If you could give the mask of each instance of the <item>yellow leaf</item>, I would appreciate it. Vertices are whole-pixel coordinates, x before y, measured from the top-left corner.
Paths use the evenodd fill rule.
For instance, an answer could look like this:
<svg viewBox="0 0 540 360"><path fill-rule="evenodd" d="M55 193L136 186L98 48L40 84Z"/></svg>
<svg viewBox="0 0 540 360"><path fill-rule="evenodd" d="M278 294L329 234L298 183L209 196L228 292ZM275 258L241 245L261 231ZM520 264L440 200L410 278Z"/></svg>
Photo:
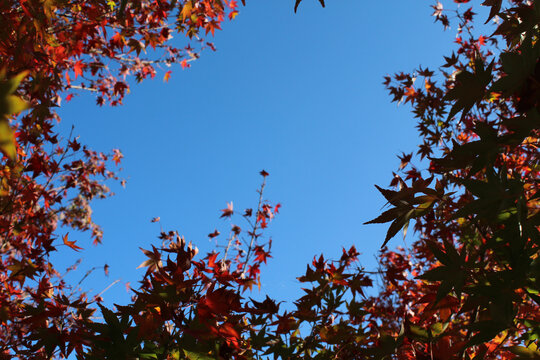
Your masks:
<svg viewBox="0 0 540 360"><path fill-rule="evenodd" d="M18 113L28 108L28 104L17 96L9 95L0 100L0 115L9 115Z"/></svg>
<svg viewBox="0 0 540 360"><path fill-rule="evenodd" d="M183 22L187 17L190 17L192 12L192 8L193 8L191 0L187 1L186 1L184 5L180 14L181 14Z"/></svg>
<svg viewBox="0 0 540 360"><path fill-rule="evenodd" d="M12 160L15 160L17 155L15 139L12 131L6 118L0 120L0 149L6 156Z"/></svg>
<svg viewBox="0 0 540 360"><path fill-rule="evenodd" d="M28 108L28 104L17 96L12 95L16 90L20 84L20 83L28 73L26 71L20 73L12 78L8 80L0 80L0 117L3 117L3 115L9 115L13 114L18 113ZM0 79L5 75L5 71L0 71Z"/></svg>
<svg viewBox="0 0 540 360"><path fill-rule="evenodd" d="M8 80L3 80L5 76L5 70L1 70L3 71L0 71L0 85L0 96L3 96L10 95L15 92L15 91L18 87L19 86L21 81L27 76L28 72L29 71L24 71L20 73L12 78Z"/></svg>

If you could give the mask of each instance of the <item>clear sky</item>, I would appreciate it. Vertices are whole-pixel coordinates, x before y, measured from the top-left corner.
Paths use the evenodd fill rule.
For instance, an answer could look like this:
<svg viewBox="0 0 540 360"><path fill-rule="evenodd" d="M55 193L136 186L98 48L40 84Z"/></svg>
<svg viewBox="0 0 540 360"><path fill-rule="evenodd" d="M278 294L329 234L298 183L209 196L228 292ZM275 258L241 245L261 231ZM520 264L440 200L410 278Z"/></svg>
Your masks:
<svg viewBox="0 0 540 360"><path fill-rule="evenodd" d="M395 155L414 150L418 139L408 106L392 104L382 84L383 76L398 71L409 71L418 65L436 68L452 47L455 29L443 32L440 24L434 24L429 1L400 0L382 1L328 0L325 10L314 0L304 0L297 14L293 13L293 0L247 0L238 17L218 32L213 40L218 52L207 51L186 71L176 67L168 84L162 81L163 73L132 88L121 108L97 107L91 94L83 94L61 107L62 129L69 129L73 123L81 142L100 152L119 147L125 156L121 176L127 179L127 189L115 186L116 197L94 203L94 219L104 228L104 242L95 248L85 236L78 236L85 251L74 255L62 252L60 261L67 264L78 257L83 257L80 274L92 266L111 265L109 278L96 273L85 284L98 292L117 279L135 285L145 272L135 268L145 259L139 248L157 244L160 226L149 221L159 215L164 229L176 229L204 252L211 250L213 244L206 236L215 229L229 227L228 222L219 218L220 211L231 200L237 210L256 206L256 190L260 182L259 170L264 169L270 173L266 197L282 204L281 213L266 232L273 237L273 258L262 272L262 292L280 300L291 300L301 292L297 278L316 254L338 257L342 248L353 244L362 252L361 265L374 269L374 257L384 238L386 225L361 225L379 214L384 202L373 184L387 186L399 161ZM107 303L125 303L129 297L123 284L117 284L104 294ZM392 240L391 245L404 244L399 236Z"/></svg>

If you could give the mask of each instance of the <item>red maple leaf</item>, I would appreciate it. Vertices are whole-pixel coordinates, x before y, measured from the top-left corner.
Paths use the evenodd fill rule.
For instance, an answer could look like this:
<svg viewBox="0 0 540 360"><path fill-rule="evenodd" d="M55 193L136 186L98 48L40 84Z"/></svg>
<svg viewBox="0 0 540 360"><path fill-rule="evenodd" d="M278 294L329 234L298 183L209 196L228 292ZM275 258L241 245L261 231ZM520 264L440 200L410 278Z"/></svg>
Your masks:
<svg viewBox="0 0 540 360"><path fill-rule="evenodd" d="M221 218L226 217L231 217L233 214L233 203L232 201L228 203L227 204L227 208L221 210L222 212Z"/></svg>
<svg viewBox="0 0 540 360"><path fill-rule="evenodd" d="M77 79L78 76L82 76L83 75L83 71L86 65L80 60L73 65L73 70L75 75L75 79Z"/></svg>
<svg viewBox="0 0 540 360"><path fill-rule="evenodd" d="M255 256L255 260L259 262L264 262L266 265L267 259L273 257L268 253L270 252L265 251L263 247L261 246L256 246L254 249Z"/></svg>
<svg viewBox="0 0 540 360"><path fill-rule="evenodd" d="M182 68L182 69L189 68L191 66L186 59L183 59L180 63L180 64Z"/></svg>

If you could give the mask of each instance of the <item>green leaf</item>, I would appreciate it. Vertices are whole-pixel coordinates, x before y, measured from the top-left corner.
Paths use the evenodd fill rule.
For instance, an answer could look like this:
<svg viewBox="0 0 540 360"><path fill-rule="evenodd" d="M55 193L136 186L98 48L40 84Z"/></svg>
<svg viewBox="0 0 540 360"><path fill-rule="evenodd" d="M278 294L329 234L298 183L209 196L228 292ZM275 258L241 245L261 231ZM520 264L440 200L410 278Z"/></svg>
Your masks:
<svg viewBox="0 0 540 360"><path fill-rule="evenodd" d="M488 18L485 23L486 24L494 17L499 13L502 4L502 0L487 0L482 3L483 6L489 6L491 7L490 12Z"/></svg>
<svg viewBox="0 0 540 360"><path fill-rule="evenodd" d="M471 165L476 168L481 167L489 160L489 155L493 156L496 155L498 149L497 144L483 139L474 141L461 145L456 142L454 142L451 152L443 158L433 159L434 164L435 164L442 169L439 170L444 171L463 169Z"/></svg>
<svg viewBox="0 0 540 360"><path fill-rule="evenodd" d="M432 335L436 337L441 335L447 328L449 324L448 322L443 323L439 322L439 323L432 324L430 328Z"/></svg>
<svg viewBox="0 0 540 360"><path fill-rule="evenodd" d="M28 104L17 96L12 95L16 90L24 78L27 74L27 72L22 72L8 80L4 80L0 81L0 118L4 116L13 114L18 113L28 108ZM0 74L0 79L4 75Z"/></svg>
<svg viewBox="0 0 540 360"><path fill-rule="evenodd" d="M0 99L0 115L9 115L18 113L28 108L28 104L17 96L7 95Z"/></svg>
<svg viewBox="0 0 540 360"><path fill-rule="evenodd" d="M398 196L399 193L396 191L386 189L382 188L377 185L374 186L378 189L378 190L385 198L389 203L393 203L394 199Z"/></svg>
<svg viewBox="0 0 540 360"><path fill-rule="evenodd" d="M13 161L16 160L16 144L14 136L6 116L18 113L28 108L28 104L20 98L12 94L15 92L20 83L28 73L26 72L21 72L21 73L8 80L4 80L0 81L0 151ZM0 79L4 75L0 73Z"/></svg>
<svg viewBox="0 0 540 360"><path fill-rule="evenodd" d="M24 71L15 76L8 80L4 80L0 81L0 96L5 96L13 94L19 86L22 80L27 76L28 72ZM4 74L0 73L0 78L3 78Z"/></svg>
<svg viewBox="0 0 540 360"><path fill-rule="evenodd" d="M481 58L477 57L474 64L475 70L475 74L464 70L456 75L454 88L448 91L445 97L446 100L456 100L449 113L448 117L449 119L456 115L459 112L463 110L462 117L473 107L476 102L480 101L484 97L486 88L492 78L491 72L493 67L493 62L485 69Z"/></svg>
<svg viewBox="0 0 540 360"><path fill-rule="evenodd" d="M490 320L478 322L470 325L469 328L474 331L479 331L471 338L465 346L468 347L480 344L491 340L495 337L501 332L505 330L507 327L506 325L496 321Z"/></svg>
<svg viewBox="0 0 540 360"><path fill-rule="evenodd" d="M485 199L481 199L475 200L469 203L461 208L452 215L451 219L456 219L472 215L492 217L498 213L498 207L499 199L495 198L489 198Z"/></svg>
<svg viewBox="0 0 540 360"><path fill-rule="evenodd" d="M518 359L531 359L540 360L540 352L536 351L533 350L526 347L520 346L512 346L507 349L516 355L518 355Z"/></svg>
<svg viewBox="0 0 540 360"><path fill-rule="evenodd" d="M440 266L435 268L434 268L417 277L419 279L435 282L436 281L442 281L448 278L450 268L446 266Z"/></svg>
<svg viewBox="0 0 540 360"><path fill-rule="evenodd" d="M407 330L406 328L406 333L410 338L421 341L427 341L431 338L430 333L426 330L419 326L414 324L408 323L407 325L406 323Z"/></svg>
<svg viewBox="0 0 540 360"><path fill-rule="evenodd" d="M527 37L519 48L520 52L508 52L502 53L500 57L501 59L503 70L507 75L502 77L494 83L490 91L495 92L502 92L505 94L512 94L521 88L526 81L526 80L535 70L538 58L540 57L540 46L538 42L533 46L530 37Z"/></svg>
<svg viewBox="0 0 540 360"><path fill-rule="evenodd" d="M15 138L7 119L0 118L0 151L13 161L16 160L16 155L17 155Z"/></svg>
<svg viewBox="0 0 540 360"><path fill-rule="evenodd" d="M384 223L389 222L394 220L399 216L400 216L403 211L402 209L396 208L392 208L382 213L381 215L374 219L364 223L365 224Z"/></svg>
<svg viewBox="0 0 540 360"><path fill-rule="evenodd" d="M409 210L406 214L399 217L391 224L388 230L384 241L380 248L383 248L389 241L389 240L395 236L410 220L411 216L414 212L414 210Z"/></svg>
<svg viewBox="0 0 540 360"><path fill-rule="evenodd" d="M527 291L528 294L530 298L534 300L539 306L540 304L540 296L537 295L529 291Z"/></svg>
<svg viewBox="0 0 540 360"><path fill-rule="evenodd" d="M138 356L142 359L158 359L158 355L156 354L151 354L147 353L149 354L138 354Z"/></svg>
<svg viewBox="0 0 540 360"><path fill-rule="evenodd" d="M451 292L454 287L454 282L459 281L459 278L450 278L443 281L442 281L437 290L437 292L435 300L433 304L435 305L439 303L443 298Z"/></svg>
<svg viewBox="0 0 540 360"><path fill-rule="evenodd" d="M111 328L117 331L121 329L121 326L119 321L117 317L113 312L102 305L98 304L102 312L105 321L110 327Z"/></svg>
<svg viewBox="0 0 540 360"><path fill-rule="evenodd" d="M203 353L190 351L183 349L185 355L188 360L215 360L215 358L214 357Z"/></svg>
<svg viewBox="0 0 540 360"><path fill-rule="evenodd" d="M380 337L380 347L385 353L390 354L395 352L396 346L396 341L393 336L386 334L382 334Z"/></svg>
<svg viewBox="0 0 540 360"><path fill-rule="evenodd" d="M429 248L432 252L436 259L442 263L442 264L447 265L447 266L451 264L451 262L450 258L446 253L442 251L438 245L433 241L427 241L426 243Z"/></svg>

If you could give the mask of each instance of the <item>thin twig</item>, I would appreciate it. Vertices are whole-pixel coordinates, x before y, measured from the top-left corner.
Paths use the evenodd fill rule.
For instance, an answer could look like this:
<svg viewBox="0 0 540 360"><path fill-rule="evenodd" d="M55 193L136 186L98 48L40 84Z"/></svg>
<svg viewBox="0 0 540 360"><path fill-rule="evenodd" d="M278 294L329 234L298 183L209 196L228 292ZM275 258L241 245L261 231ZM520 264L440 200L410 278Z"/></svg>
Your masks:
<svg viewBox="0 0 540 360"><path fill-rule="evenodd" d="M118 279L116 280L106 287L106 288L96 295L96 297L99 297L113 286L117 283L121 281Z"/></svg>
<svg viewBox="0 0 540 360"><path fill-rule="evenodd" d="M242 273L245 273L253 247L255 241L258 236L257 237L256 232L258 229L258 223L257 218L256 218L255 222L252 228L251 238L247 253L246 258L243 269L242 268ZM259 213L260 213L261 207L263 200L263 193L266 183L266 177L263 177L263 181L261 185L261 187L258 191L259 195L259 199L257 209L255 216L258 217Z"/></svg>

